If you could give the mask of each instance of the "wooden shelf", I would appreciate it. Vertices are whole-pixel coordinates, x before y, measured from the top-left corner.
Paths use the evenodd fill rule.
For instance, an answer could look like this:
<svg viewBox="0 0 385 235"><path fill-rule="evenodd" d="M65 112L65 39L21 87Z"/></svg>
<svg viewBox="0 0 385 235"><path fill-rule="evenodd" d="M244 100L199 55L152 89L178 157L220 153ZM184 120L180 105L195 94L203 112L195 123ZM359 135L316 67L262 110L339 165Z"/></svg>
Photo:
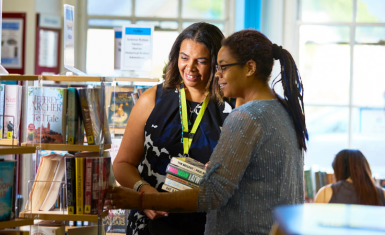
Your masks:
<svg viewBox="0 0 385 235"><path fill-rule="evenodd" d="M152 79L153 78L138 78L122 77L115 77L114 79L115 81L119 81L136 82L159 82L160 80L156 78Z"/></svg>
<svg viewBox="0 0 385 235"><path fill-rule="evenodd" d="M42 80L53 81L65 81L84 82L93 82L93 81L97 82L102 81L102 77L92 76L74 76L56 75L42 75L41 78Z"/></svg>
<svg viewBox="0 0 385 235"><path fill-rule="evenodd" d="M31 211L27 210L20 213L20 217L27 218L31 218L41 220L48 220L69 221L83 221L98 222L98 215L80 215L74 214L68 215L67 211ZM108 210L105 210L100 216L103 218L108 215Z"/></svg>
<svg viewBox="0 0 385 235"><path fill-rule="evenodd" d="M0 148L0 153L1 155L12 154L28 154L35 153L36 149L36 148L28 146L7 146L1 145Z"/></svg>
<svg viewBox="0 0 385 235"><path fill-rule="evenodd" d="M15 218L15 220L7 221L1 221L0 224L0 229L9 228L18 227L23 226L32 225L34 224L34 220L30 218Z"/></svg>
<svg viewBox="0 0 385 235"><path fill-rule="evenodd" d="M0 75L0 80L5 81L19 81L17 80L24 81L31 81L38 80L38 76L36 75Z"/></svg>
<svg viewBox="0 0 385 235"><path fill-rule="evenodd" d="M36 148L34 149L39 148L39 150L52 150L71 151L84 151L95 152L99 152L99 145L83 145L59 144L42 144L36 143L32 144L28 143L23 143L20 145ZM104 146L104 150L109 149L111 148L111 144L105 144Z"/></svg>
<svg viewBox="0 0 385 235"><path fill-rule="evenodd" d="M110 127L110 132L114 134L118 134L123 135L125 131L125 128L114 128Z"/></svg>
<svg viewBox="0 0 385 235"><path fill-rule="evenodd" d="M0 139L0 145L16 146L18 142L17 139Z"/></svg>

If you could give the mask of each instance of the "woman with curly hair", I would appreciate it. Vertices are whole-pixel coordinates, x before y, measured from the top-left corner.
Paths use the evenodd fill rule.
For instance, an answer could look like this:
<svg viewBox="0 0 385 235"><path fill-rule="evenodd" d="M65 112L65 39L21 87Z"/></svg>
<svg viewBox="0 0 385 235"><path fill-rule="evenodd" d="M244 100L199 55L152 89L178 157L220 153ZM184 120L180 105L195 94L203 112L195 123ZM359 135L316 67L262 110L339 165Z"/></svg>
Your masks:
<svg viewBox="0 0 385 235"><path fill-rule="evenodd" d="M307 133L303 105L303 86L295 62L288 51L274 44L260 32L255 30L243 30L234 34L222 41L222 46L218 53L216 79L214 84L216 97L223 97L242 98L246 103L232 111L225 121L219 141L210 158L210 162L199 188L169 193L140 193L124 187L111 188L107 194L110 200L107 204L110 208L152 209L179 213L196 212L207 212L207 220L204 234L232 235L245 234L268 234L273 223L273 217L272 213L274 206L304 203L303 152L306 148ZM281 80L284 92L284 98L279 97L268 84L271 75L274 59L279 60L281 67Z"/></svg>

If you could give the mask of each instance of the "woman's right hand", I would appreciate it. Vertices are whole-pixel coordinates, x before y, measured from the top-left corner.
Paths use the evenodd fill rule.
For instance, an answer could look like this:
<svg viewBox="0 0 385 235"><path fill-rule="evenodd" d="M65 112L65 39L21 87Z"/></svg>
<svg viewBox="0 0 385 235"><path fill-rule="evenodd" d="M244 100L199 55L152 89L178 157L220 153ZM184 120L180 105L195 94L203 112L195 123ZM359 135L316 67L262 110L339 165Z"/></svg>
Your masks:
<svg viewBox="0 0 385 235"><path fill-rule="evenodd" d="M146 208L143 212L152 220L153 220L164 217L164 216L168 216L168 212L158 211L147 209ZM150 193L158 193L158 192L155 188L151 186L146 184L141 187L139 191L141 192Z"/></svg>

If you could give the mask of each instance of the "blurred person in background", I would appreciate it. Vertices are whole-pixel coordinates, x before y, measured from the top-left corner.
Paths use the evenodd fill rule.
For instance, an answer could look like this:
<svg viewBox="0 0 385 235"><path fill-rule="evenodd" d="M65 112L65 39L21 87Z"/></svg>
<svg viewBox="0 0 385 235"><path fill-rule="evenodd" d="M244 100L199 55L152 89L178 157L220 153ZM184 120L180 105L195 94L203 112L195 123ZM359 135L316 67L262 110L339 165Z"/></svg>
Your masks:
<svg viewBox="0 0 385 235"><path fill-rule="evenodd" d="M224 40L218 54L215 96L222 97L242 98L246 103L232 111L225 121L219 141L212 154L206 172L198 188L168 193L140 193L125 187L110 188L107 195L111 200L105 203L110 208L139 209L149 209L180 213L195 212L207 212L205 234L214 235L269 234L273 223L273 208L280 205L304 203L303 153L306 149L307 132L303 104L303 88L301 79L295 63L290 53L281 47L273 43L259 31L250 29L237 32ZM274 63L274 59L279 60L281 67L281 80L284 92L283 98L277 95L268 85ZM165 230L163 234L170 234Z"/></svg>
<svg viewBox="0 0 385 235"><path fill-rule="evenodd" d="M334 174L337 182L323 187L318 192L315 199L315 203L337 203L350 204L373 205L378 205L385 206L385 189L375 186L370 167L368 162L364 155L358 150L345 149L338 153L333 161L332 166L334 170Z"/></svg>
<svg viewBox="0 0 385 235"><path fill-rule="evenodd" d="M207 163L218 141L224 121L235 106L235 99L227 100L220 104L212 94L217 54L221 46L221 41L224 37L220 29L213 25L206 23L194 23L183 31L177 38L172 47L167 65L164 70L164 83L153 87L143 93L133 108L128 121L118 154L113 164L116 179L122 186L131 188L138 192L154 193L165 192L161 189L166 177L166 168L172 157L180 157L186 154L190 157L203 163ZM165 211L148 209L143 211L131 210L128 221L127 234L143 235L150 234L158 234L163 231L167 234L190 234L203 235L206 221L206 213L169 214ZM188 131L189 133L196 124L198 128L190 143L183 138L180 102L186 102L187 109ZM200 121L197 117L199 113L204 113ZM206 104L206 108L202 108ZM187 143L191 145L183 145Z"/></svg>

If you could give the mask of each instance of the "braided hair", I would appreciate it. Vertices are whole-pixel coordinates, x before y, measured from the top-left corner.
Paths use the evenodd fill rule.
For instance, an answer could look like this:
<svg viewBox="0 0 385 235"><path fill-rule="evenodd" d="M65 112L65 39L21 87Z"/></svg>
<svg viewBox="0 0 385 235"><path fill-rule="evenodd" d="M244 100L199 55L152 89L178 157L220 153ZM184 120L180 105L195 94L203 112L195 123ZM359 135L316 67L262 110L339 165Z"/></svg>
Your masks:
<svg viewBox="0 0 385 235"><path fill-rule="evenodd" d="M269 81L274 63L274 59L279 60L281 67L281 75L279 80L273 83L274 85L281 80L284 92L284 96L282 98L273 90L278 100L286 109L292 118L295 127L296 133L300 148L307 151L306 140L308 140L308 134L305 121L305 116L303 100L303 84L298 70L294 60L290 53L281 47L274 44L263 34L256 30L246 29L235 33L222 41L222 47L227 47L230 51L233 57L240 63L245 63L250 60L256 61L256 78L266 83ZM216 89L219 93L221 91Z"/></svg>

